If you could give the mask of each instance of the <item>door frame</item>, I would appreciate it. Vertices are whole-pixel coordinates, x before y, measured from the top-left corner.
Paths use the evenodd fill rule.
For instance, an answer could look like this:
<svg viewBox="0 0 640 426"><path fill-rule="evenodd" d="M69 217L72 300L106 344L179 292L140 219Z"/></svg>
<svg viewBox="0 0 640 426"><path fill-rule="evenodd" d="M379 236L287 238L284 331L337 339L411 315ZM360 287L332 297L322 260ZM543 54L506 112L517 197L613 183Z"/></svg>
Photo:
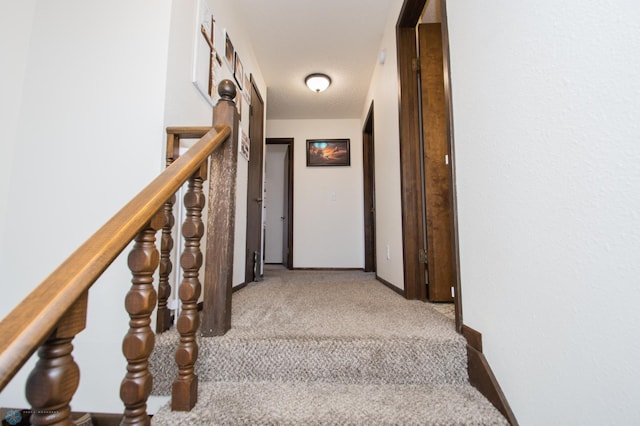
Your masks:
<svg viewBox="0 0 640 426"><path fill-rule="evenodd" d="M405 295L408 299L426 300L426 288L423 264L419 260L419 251L423 248L424 236L422 220L423 202L422 198L423 184L421 177L419 97L418 80L415 65L418 55L416 29L427 0L404 0L396 26L396 34L399 86L399 108L402 212ZM455 171L455 152L450 64L450 58L446 0L440 0L441 19L443 42L443 58L446 110L447 112L446 123L450 157L449 175L451 184L451 225L453 284L455 291L454 305L456 330L461 333L463 321L461 300L462 296L460 274L457 203Z"/></svg>
<svg viewBox="0 0 640 426"><path fill-rule="evenodd" d="M293 269L293 248L294 210L294 202L293 198L294 194L294 138L266 138L266 145L288 145L289 150L288 171L288 185L287 189L288 193L287 207L288 223L287 221L288 252L286 258L284 261L284 266L289 270Z"/></svg>
<svg viewBox="0 0 640 426"><path fill-rule="evenodd" d="M263 252L262 246L263 236L263 214L262 201L264 166L263 162L264 152L264 133L265 115L264 102L252 74L250 77L250 88L247 88L252 91L249 119L250 153L250 161L248 165L247 176L247 208L246 223L245 254L245 266L244 283L246 284L260 278L254 274L255 263L249 247L252 242L251 238L255 237L250 231L249 227L250 223L250 211L252 203L260 203L260 214L258 215L259 233L259 239L258 244L260 256L260 264L262 264ZM256 102L262 104L262 114L260 118L254 114ZM258 177L252 172L252 164L259 163L258 170ZM255 137L254 131L260 131L260 138ZM256 192L252 191L251 184L257 185ZM260 125L256 128L254 128L257 121ZM256 149L259 154L256 159Z"/></svg>
<svg viewBox="0 0 640 426"><path fill-rule="evenodd" d="M363 169L364 213L364 239L365 256L364 272L377 272L376 245L376 232L375 177L375 147L374 124L374 102L372 101L362 130L363 152Z"/></svg>

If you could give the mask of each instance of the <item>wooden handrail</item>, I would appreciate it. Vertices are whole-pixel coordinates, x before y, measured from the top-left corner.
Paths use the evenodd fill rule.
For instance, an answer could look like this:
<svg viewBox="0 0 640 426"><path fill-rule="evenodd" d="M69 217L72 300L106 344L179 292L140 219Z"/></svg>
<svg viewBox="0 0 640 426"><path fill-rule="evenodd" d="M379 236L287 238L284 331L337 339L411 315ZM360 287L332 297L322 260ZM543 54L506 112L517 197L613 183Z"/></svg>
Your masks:
<svg viewBox="0 0 640 426"><path fill-rule="evenodd" d="M174 162L108 221L70 256L4 318L0 323L0 390L2 390L29 358L51 334L59 322L73 307L105 270L161 208L164 204L200 166L231 134L231 128L225 125L213 127L191 148Z"/></svg>

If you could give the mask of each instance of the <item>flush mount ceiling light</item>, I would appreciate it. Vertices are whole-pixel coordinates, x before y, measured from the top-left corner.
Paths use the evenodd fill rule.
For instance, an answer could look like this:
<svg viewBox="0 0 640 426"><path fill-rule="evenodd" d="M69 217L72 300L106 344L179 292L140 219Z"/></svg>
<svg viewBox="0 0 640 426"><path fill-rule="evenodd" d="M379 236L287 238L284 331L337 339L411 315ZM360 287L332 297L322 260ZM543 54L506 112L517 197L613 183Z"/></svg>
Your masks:
<svg viewBox="0 0 640 426"><path fill-rule="evenodd" d="M317 93L321 92L327 89L331 83L330 77L325 74L319 73L309 74L305 79L305 82L309 89Z"/></svg>

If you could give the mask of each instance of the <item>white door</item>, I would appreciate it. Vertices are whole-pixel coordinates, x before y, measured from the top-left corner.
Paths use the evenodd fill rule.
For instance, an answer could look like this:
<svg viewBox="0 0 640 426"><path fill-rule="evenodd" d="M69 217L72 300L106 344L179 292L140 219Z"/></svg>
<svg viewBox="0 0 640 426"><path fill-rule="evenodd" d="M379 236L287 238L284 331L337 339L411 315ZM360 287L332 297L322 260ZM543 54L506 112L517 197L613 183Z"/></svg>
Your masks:
<svg viewBox="0 0 640 426"><path fill-rule="evenodd" d="M285 260L283 256L284 249L283 238L285 227L286 214L285 203L287 167L287 161L288 145L275 144L277 145L266 145L265 168L265 208L266 212L265 231L265 263L270 264L282 264Z"/></svg>

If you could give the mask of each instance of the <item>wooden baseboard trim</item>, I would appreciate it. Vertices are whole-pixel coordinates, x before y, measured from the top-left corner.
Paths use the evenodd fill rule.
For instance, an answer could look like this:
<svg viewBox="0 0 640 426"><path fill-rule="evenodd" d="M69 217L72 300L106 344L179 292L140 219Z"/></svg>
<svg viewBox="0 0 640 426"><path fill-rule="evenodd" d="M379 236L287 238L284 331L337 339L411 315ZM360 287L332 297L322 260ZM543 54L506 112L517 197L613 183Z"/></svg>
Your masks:
<svg viewBox="0 0 640 426"><path fill-rule="evenodd" d="M92 424L95 426L119 426L123 416L122 414L99 413L91 414L92 420ZM151 414L149 417L152 418Z"/></svg>
<svg viewBox="0 0 640 426"><path fill-rule="evenodd" d="M232 293L236 292L244 288L249 284L245 282L236 286L232 287Z"/></svg>
<svg viewBox="0 0 640 426"><path fill-rule="evenodd" d="M296 268L292 268L292 270L303 271L363 271L363 268L325 268L305 267L294 267Z"/></svg>
<svg viewBox="0 0 640 426"><path fill-rule="evenodd" d="M232 293L237 291L247 286L247 283L245 282L241 284L233 287L232 288ZM203 301L197 303L197 310L198 312L202 312L203 310Z"/></svg>
<svg viewBox="0 0 640 426"><path fill-rule="evenodd" d="M462 329L462 333L467 341L467 354L468 358L467 363L468 367L469 382L499 410L512 426L517 426L518 423L498 382L490 367L486 358L482 352L482 335L477 331L463 324Z"/></svg>
<svg viewBox="0 0 640 426"><path fill-rule="evenodd" d="M467 344L476 350L482 353L483 352L482 345L482 335L477 331L463 324L462 326L461 333L465 338L467 340Z"/></svg>
<svg viewBox="0 0 640 426"><path fill-rule="evenodd" d="M406 298L406 295L404 290L397 287L380 277L379 277L376 272L376 280L378 281L387 287L401 296Z"/></svg>

